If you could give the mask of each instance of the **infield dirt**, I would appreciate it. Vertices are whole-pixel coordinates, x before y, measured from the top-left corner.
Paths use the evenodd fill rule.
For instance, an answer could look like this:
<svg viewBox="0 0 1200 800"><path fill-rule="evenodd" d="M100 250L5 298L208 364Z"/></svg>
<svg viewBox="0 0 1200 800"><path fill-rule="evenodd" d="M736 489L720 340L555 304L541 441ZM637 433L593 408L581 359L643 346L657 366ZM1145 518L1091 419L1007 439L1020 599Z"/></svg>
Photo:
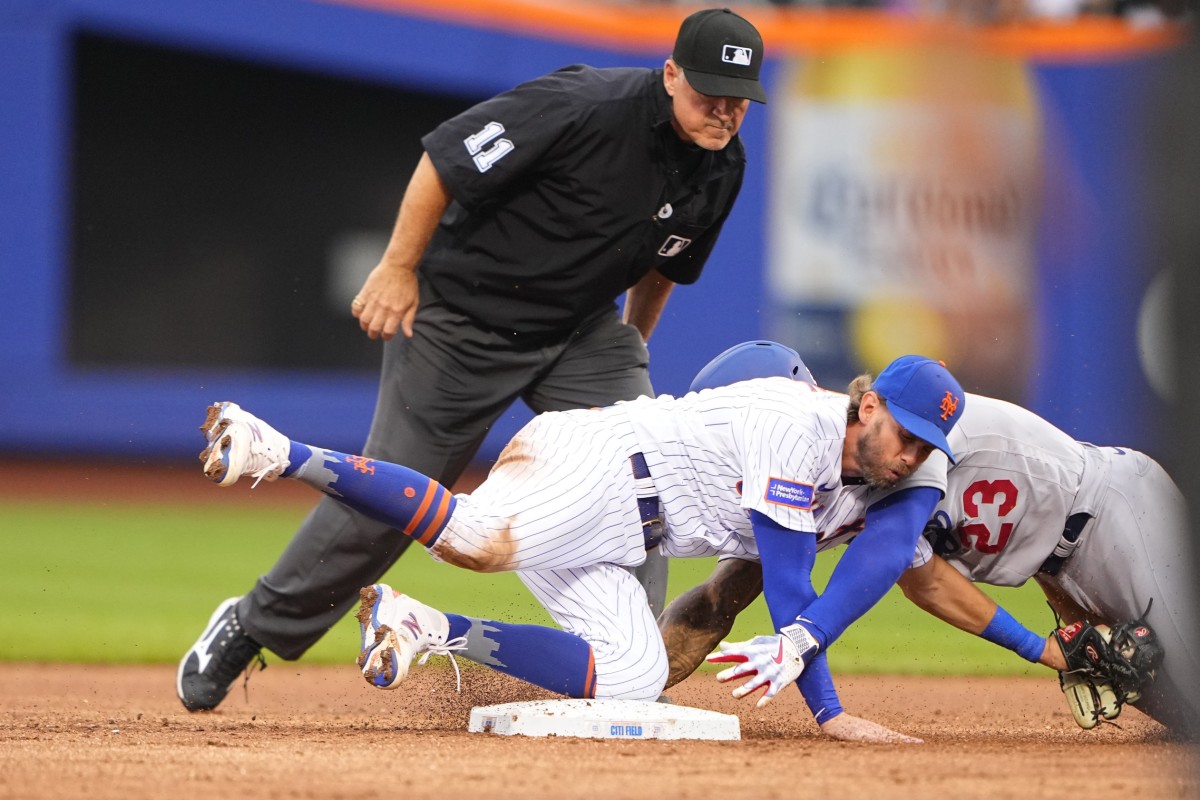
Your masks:
<svg viewBox="0 0 1200 800"><path fill-rule="evenodd" d="M1171 742L1158 724L1129 708L1115 724L1084 732L1073 723L1052 680L990 678L845 677L839 682L847 709L926 740L924 745L869 746L836 742L821 736L796 692L782 696L762 711L732 699L710 674L696 674L670 692L674 701L739 715L744 739L739 742L669 742L523 738L465 732L472 706L550 696L477 667L464 670L464 691L456 695L453 674L446 665L415 668L409 680L394 692L367 687L353 667L312 666L275 660L211 713L188 714L175 699L173 667L0 664L0 798L141 800L145 798L481 798L927 798L1186 798L1200 795L1195 746Z"/></svg>
<svg viewBox="0 0 1200 800"><path fill-rule="evenodd" d="M453 672L444 664L415 669L398 691L384 692L364 684L356 669L283 662L268 656L271 666L236 688L216 712L188 714L174 697L175 666L105 666L62 664L0 664L0 799L140 800L247 797L253 800L459 798L667 798L785 800L816 798L979 798L1120 800L1200 797L1200 746L1172 742L1157 723L1128 708L1115 724L1084 732L1074 724L1053 678L938 678L839 676L839 689L847 710L925 740L922 746L871 746L836 742L822 737L797 692L786 692L763 711L736 700L708 673L694 675L669 693L675 702L739 715L743 739L739 742L672 742L521 738L465 732L473 706L551 696L480 668L464 668L463 692L455 694ZM40 463L0 460L0 497L63 497L109 501L131 493L164 501L244 502L237 493L211 492L194 464L129 466L90 462ZM313 502L305 486L279 485L272 494L281 504ZM481 476L472 473L456 489L465 490Z"/></svg>

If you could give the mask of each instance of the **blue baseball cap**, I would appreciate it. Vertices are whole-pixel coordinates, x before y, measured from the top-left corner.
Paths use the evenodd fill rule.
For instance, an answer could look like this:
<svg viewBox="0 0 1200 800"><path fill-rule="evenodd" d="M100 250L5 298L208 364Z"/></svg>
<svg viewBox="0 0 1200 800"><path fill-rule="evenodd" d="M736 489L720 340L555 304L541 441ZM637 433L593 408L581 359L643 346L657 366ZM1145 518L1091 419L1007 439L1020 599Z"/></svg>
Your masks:
<svg viewBox="0 0 1200 800"><path fill-rule="evenodd" d="M873 382L872 389L887 402L888 410L900 425L913 435L943 451L953 464L955 459L946 437L960 417L965 406L965 395L960 385L942 363L922 356L906 355L891 362Z"/></svg>

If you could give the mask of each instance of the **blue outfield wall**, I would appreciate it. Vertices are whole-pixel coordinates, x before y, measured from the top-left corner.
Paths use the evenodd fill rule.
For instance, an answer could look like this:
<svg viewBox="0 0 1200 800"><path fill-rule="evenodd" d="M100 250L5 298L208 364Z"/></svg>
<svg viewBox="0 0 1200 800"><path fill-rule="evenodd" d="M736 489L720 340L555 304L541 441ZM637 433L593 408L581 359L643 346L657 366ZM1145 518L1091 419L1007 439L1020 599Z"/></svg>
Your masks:
<svg viewBox="0 0 1200 800"><path fill-rule="evenodd" d="M198 451L201 409L212 400L233 398L296 438L340 449L356 450L366 435L376 390L375 372L364 369L281 370L163 365L151 368L78 366L68 356L72 162L72 37L85 33L439 94L481 98L566 64L658 66L665 54L631 54L389 13L291 0L162 0L150 4L109 0L6 1L0 10L0 182L0 451L27 454L101 454L133 458L181 457ZM1141 373L1131 328L1151 273L1140 263L1136 115L1145 87L1153 82L1154 58L1109 63L1036 66L1037 81L1055 123L1046 144L1049 156L1070 161L1072 179L1057 197L1051 195L1039 253L1037 367L1029 404L1081 438L1153 449L1153 431L1127 408L1153 409L1158 402ZM709 357L733 343L765 335L770 301L764 281L768 116L755 106L742 131L751 163L740 199L700 283L677 289L650 344L653 380L659 392L680 392ZM480 455L491 458L529 414L518 408L500 421ZM220 324L220 286L212 286L213 324ZM765 81L771 91L781 62L767 61Z"/></svg>
<svg viewBox="0 0 1200 800"><path fill-rule="evenodd" d="M1134 61L1065 65L1041 65L1036 71L1046 122L1045 161L1048 165L1037 255L1038 281L1036 300L1038 327L1037 375L1028 404L1079 438L1103 444L1125 444L1158 453L1170 443L1162 440L1167 403L1152 387L1146 372L1162 368L1167 354L1139 335L1139 316L1167 328L1166 309L1146 305L1149 287L1165 276L1169 265L1152 262L1154 221L1150 215L1155 189L1148 181L1154 157L1146 131L1159 104L1170 101L1156 92L1165 58L1149 57Z"/></svg>

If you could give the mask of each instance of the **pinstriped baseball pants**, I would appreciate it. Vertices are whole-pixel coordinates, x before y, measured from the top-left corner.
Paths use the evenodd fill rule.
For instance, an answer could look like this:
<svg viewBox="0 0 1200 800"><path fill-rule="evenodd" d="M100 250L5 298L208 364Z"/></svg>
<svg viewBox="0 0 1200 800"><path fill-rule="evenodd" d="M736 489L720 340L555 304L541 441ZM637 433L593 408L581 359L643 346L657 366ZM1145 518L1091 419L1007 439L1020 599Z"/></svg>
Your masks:
<svg viewBox="0 0 1200 800"><path fill-rule="evenodd" d="M644 590L628 569L642 563L646 557L628 456L638 447L630 429L612 425L612 415L599 412L575 411L543 414L529 423L509 444L486 481L471 495L459 495L455 514L430 553L443 561L479 571L514 571L563 629L582 637L592 646L597 678L597 698L655 699L664 687L668 672L667 654Z"/></svg>

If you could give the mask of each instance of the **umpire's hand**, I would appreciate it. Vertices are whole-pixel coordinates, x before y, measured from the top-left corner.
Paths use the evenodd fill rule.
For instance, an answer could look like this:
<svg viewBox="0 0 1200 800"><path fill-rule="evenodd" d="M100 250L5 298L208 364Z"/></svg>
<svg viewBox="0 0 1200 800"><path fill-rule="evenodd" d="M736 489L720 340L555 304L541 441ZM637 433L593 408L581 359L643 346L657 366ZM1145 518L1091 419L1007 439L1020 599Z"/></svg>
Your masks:
<svg viewBox="0 0 1200 800"><path fill-rule="evenodd" d="M400 329L410 339L413 334L412 327L419 301L417 279L414 270L394 266L385 259L373 269L360 291L351 304L351 313L359 321L361 329L372 339L392 339Z"/></svg>

